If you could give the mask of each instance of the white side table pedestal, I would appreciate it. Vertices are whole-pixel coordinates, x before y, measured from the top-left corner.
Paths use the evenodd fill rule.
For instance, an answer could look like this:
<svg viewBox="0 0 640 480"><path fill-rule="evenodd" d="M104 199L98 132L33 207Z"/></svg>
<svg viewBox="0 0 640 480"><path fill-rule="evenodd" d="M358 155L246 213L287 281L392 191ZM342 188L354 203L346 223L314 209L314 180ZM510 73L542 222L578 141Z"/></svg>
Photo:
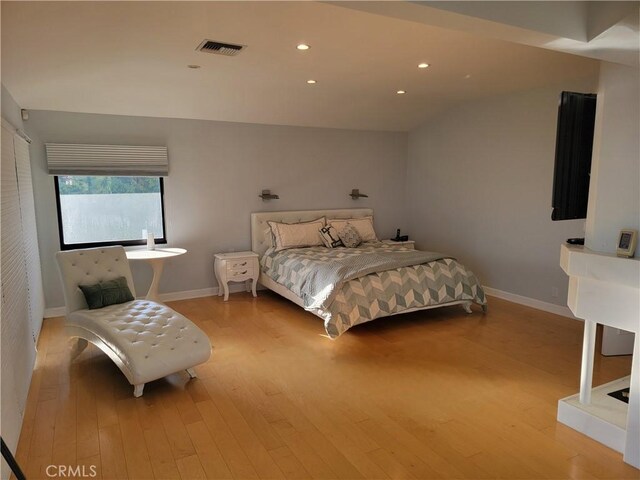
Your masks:
<svg viewBox="0 0 640 480"><path fill-rule="evenodd" d="M152 301L159 301L159 296L158 289L164 266L164 261L169 258L181 255L187 253L187 249L177 248L157 248L153 250L142 249L138 250L130 250L126 252L127 258L132 261L145 261L150 265L153 271L153 276L151 284L145 298Z"/></svg>

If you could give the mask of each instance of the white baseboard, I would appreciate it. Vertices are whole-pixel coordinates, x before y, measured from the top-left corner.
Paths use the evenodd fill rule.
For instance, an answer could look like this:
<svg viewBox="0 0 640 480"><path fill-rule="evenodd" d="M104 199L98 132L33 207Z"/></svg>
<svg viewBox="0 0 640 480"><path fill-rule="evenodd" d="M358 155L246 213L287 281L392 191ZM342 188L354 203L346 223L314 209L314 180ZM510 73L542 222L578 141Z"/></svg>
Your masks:
<svg viewBox="0 0 640 480"><path fill-rule="evenodd" d="M212 287L208 288L196 290L174 292L160 294L160 300L164 301L168 301L181 300L211 296L217 295L218 291L218 287ZM231 286L230 292L235 290Z"/></svg>
<svg viewBox="0 0 640 480"><path fill-rule="evenodd" d="M66 308L63 306L59 307L55 307L47 308L44 311L44 318L51 318L56 317L65 316L66 312Z"/></svg>
<svg viewBox="0 0 640 480"><path fill-rule="evenodd" d="M483 288L486 294L515 303L574 319L581 320L573 315L568 307L562 306L523 296L485 286ZM212 287L203 289L165 293L160 295L161 301L170 301L183 300L210 296L214 296L218 294L218 287ZM45 309L44 318L49 318L63 316L65 315L65 306ZM230 293L240 292L245 290L244 284L236 283L229 286Z"/></svg>
<svg viewBox="0 0 640 480"><path fill-rule="evenodd" d="M173 301L190 299L218 295L219 287L211 287L203 289L160 294L160 300L164 302L167 301ZM242 283L234 283L229 285L229 292L232 293L242 292L246 291L245 285Z"/></svg>
<svg viewBox="0 0 640 480"><path fill-rule="evenodd" d="M218 287L211 287L209 288L187 291L173 292L160 294L160 300L164 302L197 298L211 296L216 296L218 293ZM45 309L44 314L44 318L48 318L64 316L66 312L66 308L62 306L60 307L54 307ZM240 283L229 284L229 289L230 293L233 293L245 291L245 285Z"/></svg>
<svg viewBox="0 0 640 480"><path fill-rule="evenodd" d="M563 316L577 320L583 320L574 316L568 307L554 304L508 292L497 289L491 287L483 286L485 293L492 296L515 303Z"/></svg>

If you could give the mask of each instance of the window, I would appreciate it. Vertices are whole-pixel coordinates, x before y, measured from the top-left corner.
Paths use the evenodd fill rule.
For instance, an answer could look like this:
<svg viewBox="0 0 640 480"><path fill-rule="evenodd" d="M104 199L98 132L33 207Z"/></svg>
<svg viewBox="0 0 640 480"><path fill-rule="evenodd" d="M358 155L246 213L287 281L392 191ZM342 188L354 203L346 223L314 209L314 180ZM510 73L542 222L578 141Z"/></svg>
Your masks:
<svg viewBox="0 0 640 480"><path fill-rule="evenodd" d="M166 243L163 195L163 181L161 177L131 176L89 176L61 175L55 177L55 182L60 240L62 250L111 245L141 245L146 243L141 231L146 230L153 232L156 243Z"/></svg>

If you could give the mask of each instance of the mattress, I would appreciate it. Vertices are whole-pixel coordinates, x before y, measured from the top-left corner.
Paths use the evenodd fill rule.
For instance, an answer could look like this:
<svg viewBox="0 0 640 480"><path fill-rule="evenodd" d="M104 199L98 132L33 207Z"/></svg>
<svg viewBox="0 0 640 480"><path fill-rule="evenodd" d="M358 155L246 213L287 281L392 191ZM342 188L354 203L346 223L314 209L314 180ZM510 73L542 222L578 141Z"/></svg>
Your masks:
<svg viewBox="0 0 640 480"><path fill-rule="evenodd" d="M304 308L323 319L326 332L332 338L336 338L354 326L378 318L414 310L465 301L486 305L486 298L483 290L475 275L455 259L448 256L431 252L418 252L408 247L378 243L370 243L354 249L315 247L290 249L278 252L269 249L261 259L261 273L299 297Z"/></svg>

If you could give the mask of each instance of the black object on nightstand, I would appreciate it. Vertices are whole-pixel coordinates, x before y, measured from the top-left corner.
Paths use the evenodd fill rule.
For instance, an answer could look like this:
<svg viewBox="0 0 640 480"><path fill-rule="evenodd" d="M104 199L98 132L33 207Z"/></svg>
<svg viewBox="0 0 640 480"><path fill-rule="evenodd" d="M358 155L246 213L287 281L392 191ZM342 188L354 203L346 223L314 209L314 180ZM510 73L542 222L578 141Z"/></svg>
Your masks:
<svg viewBox="0 0 640 480"><path fill-rule="evenodd" d="M572 245L584 245L585 238L570 238L568 239L567 239L566 243Z"/></svg>
<svg viewBox="0 0 640 480"><path fill-rule="evenodd" d="M400 229L397 229L395 238L389 239L392 241L400 242L404 242L409 240L409 236L407 235L400 235L401 231Z"/></svg>

